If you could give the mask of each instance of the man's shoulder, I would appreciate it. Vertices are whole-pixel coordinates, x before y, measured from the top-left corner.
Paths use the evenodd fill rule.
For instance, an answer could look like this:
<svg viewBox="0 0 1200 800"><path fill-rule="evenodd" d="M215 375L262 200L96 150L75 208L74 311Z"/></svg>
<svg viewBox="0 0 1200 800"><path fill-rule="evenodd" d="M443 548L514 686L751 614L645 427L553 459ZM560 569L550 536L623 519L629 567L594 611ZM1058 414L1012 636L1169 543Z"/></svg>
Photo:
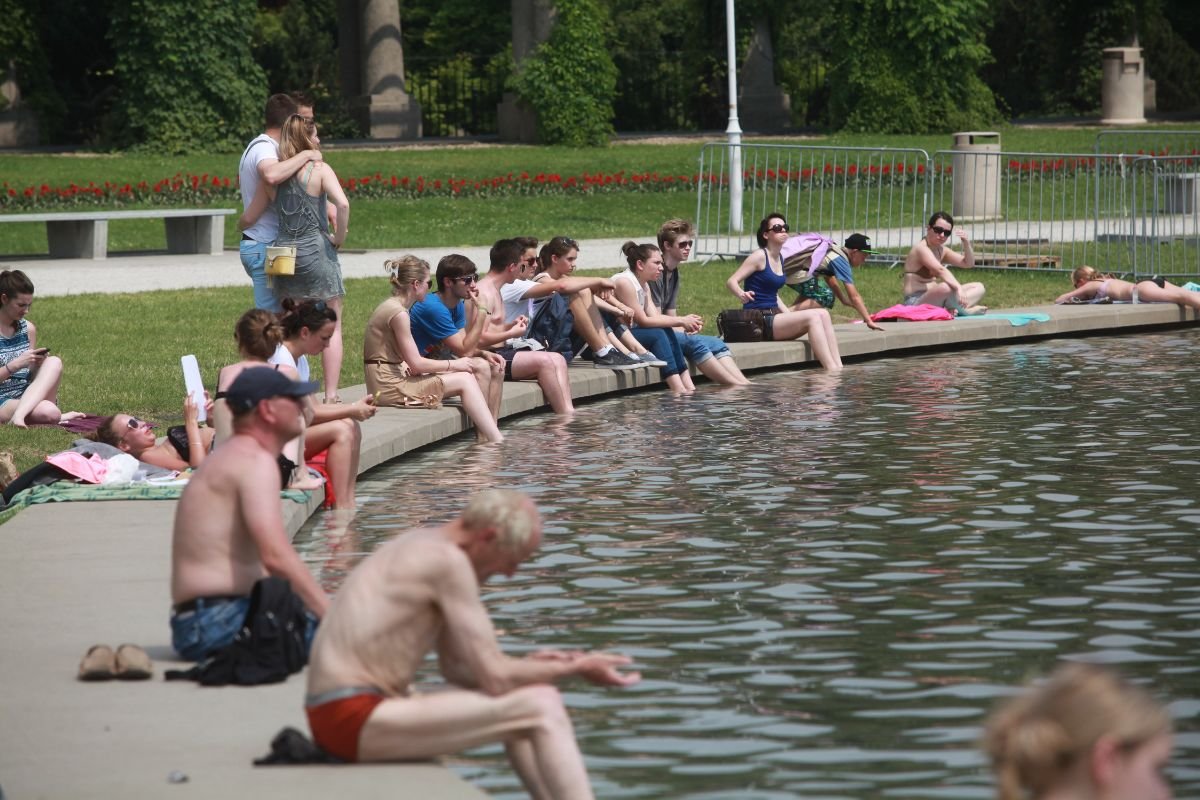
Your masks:
<svg viewBox="0 0 1200 800"><path fill-rule="evenodd" d="M264 133L259 135L249 142L246 148L246 157L251 160L257 161L267 158L278 158L278 146L276 142Z"/></svg>

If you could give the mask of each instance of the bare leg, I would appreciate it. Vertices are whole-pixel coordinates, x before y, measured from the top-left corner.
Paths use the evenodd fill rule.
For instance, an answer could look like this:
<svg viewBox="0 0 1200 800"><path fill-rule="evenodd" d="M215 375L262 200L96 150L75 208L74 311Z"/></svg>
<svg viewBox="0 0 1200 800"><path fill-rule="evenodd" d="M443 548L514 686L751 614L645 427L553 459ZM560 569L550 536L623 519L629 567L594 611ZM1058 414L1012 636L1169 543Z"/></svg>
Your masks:
<svg viewBox="0 0 1200 800"><path fill-rule="evenodd" d="M1173 303L1183 306L1188 306L1200 309L1200 293L1189 291L1173 284L1168 283L1163 289L1150 281L1140 281L1136 286L1140 301L1154 303Z"/></svg>
<svg viewBox="0 0 1200 800"><path fill-rule="evenodd" d="M536 685L518 689L498 697L456 690L386 700L376 707L359 735L359 756L361 761L385 761L418 759L453 753L486 743L516 739L528 741L533 757L529 760L519 751L517 770L536 764L535 784L546 787L547 797L557 800L591 800L593 796L570 721L557 690L550 686Z"/></svg>
<svg viewBox="0 0 1200 800"><path fill-rule="evenodd" d="M56 356L49 356L42 362L12 411L9 421L13 426L21 428L27 427L27 422L56 424L61 418L61 410L56 406L58 386L61 380L63 366L61 359Z"/></svg>
<svg viewBox="0 0 1200 800"><path fill-rule="evenodd" d="M694 392L694 386L689 389L682 379L681 374L676 374L666 378L665 382L669 390L676 394L690 394Z"/></svg>
<svg viewBox="0 0 1200 800"><path fill-rule="evenodd" d="M514 379L521 380L535 377L553 411L558 414L570 414L574 412L566 361L559 353L523 351L517 353L512 363L512 374Z"/></svg>
<svg viewBox="0 0 1200 800"><path fill-rule="evenodd" d="M603 324L598 330L590 315L587 302L582 296L582 291L571 296L569 300L569 306L573 315L573 331L586 342L593 352L598 352L609 344L602 333Z"/></svg>
<svg viewBox="0 0 1200 800"><path fill-rule="evenodd" d="M541 775L534 749L530 740L526 739L516 739L506 742L505 749L510 762L519 775L521 780L532 800L553 800L553 796L546 785Z"/></svg>
<svg viewBox="0 0 1200 800"><path fill-rule="evenodd" d="M460 372L441 374L446 396L461 396L464 410L475 425L480 441L501 442L504 438L500 432L495 418L491 414L481 388L474 375Z"/></svg>
<svg viewBox="0 0 1200 800"><path fill-rule="evenodd" d="M807 332L814 355L827 371L840 371L843 367L829 314L822 309L791 312L775 315L773 322L773 332L775 340L779 341L797 338Z"/></svg>
<svg viewBox="0 0 1200 800"><path fill-rule="evenodd" d="M736 364L732 356L719 356L717 359L726 370L734 379L737 385L748 385L752 383L744 374Z"/></svg>
<svg viewBox="0 0 1200 800"><path fill-rule="evenodd" d="M984 286L981 282L971 282L973 283L962 284L959 294L959 298L962 306L973 312L978 312L980 302L984 295L986 290Z"/></svg>
<svg viewBox="0 0 1200 800"><path fill-rule="evenodd" d="M646 348L640 344L632 334L630 330L626 329L620 337L610 334L610 338L616 346L626 354L635 353L639 354L649 352Z"/></svg>
<svg viewBox="0 0 1200 800"><path fill-rule="evenodd" d="M790 306L790 310L804 310L822 308L822 306L814 300L810 298L803 298Z"/></svg>
<svg viewBox="0 0 1200 800"><path fill-rule="evenodd" d="M343 360L343 339L342 335L343 297L337 297L327 301L327 305L337 313L334 333L328 345L321 355L326 402L338 402L338 388Z"/></svg>
<svg viewBox="0 0 1200 800"><path fill-rule="evenodd" d="M355 493L361 438L361 428L354 420L341 419L317 424L308 428L305 437L305 456L310 457L328 448L326 463L335 494L335 509L356 509Z"/></svg>
<svg viewBox="0 0 1200 800"><path fill-rule="evenodd" d="M732 358L720 359L713 357L705 360L696 365L700 372L711 381L725 385L733 385L744 382L744 377L741 382L733 376L726 368L726 362L732 362Z"/></svg>

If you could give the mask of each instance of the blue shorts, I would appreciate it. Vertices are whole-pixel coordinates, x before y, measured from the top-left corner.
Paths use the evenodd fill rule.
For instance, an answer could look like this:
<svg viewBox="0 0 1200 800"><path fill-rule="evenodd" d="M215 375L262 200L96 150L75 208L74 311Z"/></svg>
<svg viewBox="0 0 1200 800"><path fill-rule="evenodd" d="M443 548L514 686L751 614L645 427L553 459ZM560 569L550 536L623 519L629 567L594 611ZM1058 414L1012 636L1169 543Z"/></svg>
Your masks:
<svg viewBox="0 0 1200 800"><path fill-rule="evenodd" d="M213 652L229 645L241 628L250 602L249 596L239 597L197 598L194 602L194 608L181 612L172 609L170 620L173 648L185 659L191 661L201 661ZM310 648L319 620L307 611L308 626L305 632L306 648Z"/></svg>
<svg viewBox="0 0 1200 800"><path fill-rule="evenodd" d="M713 357L721 358L733 356L725 342L717 337L699 334L688 335L676 330L675 336L687 360L695 364L701 364Z"/></svg>
<svg viewBox="0 0 1200 800"><path fill-rule="evenodd" d="M239 250L242 264L246 273L252 280L255 307L275 313L279 313L282 309L271 288L268 284L268 277L265 272L267 244L244 238L240 241Z"/></svg>

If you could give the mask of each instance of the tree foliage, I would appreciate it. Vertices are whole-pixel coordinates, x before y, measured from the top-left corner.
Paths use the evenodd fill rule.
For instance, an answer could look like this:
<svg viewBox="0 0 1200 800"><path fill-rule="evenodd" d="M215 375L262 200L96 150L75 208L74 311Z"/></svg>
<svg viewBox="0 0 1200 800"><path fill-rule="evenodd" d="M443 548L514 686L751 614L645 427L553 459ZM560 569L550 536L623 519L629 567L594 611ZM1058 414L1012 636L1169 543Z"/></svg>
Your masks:
<svg viewBox="0 0 1200 800"><path fill-rule="evenodd" d="M113 113L114 141L123 146L175 154L198 150L237 149L261 127L262 108L267 95L265 74L251 56L251 39L256 7L254 0L129 0L115 5L108 33L117 54L115 69L119 90Z"/></svg>
<svg viewBox="0 0 1200 800"><path fill-rule="evenodd" d="M857 132L896 133L925 133L964 129L995 124L1000 119L991 90L977 77L980 70L991 58L983 38L988 20L986 0L865 0L858 2L843 1L839 6L840 25L834 33L836 60L831 69L832 94L830 111L832 127Z"/></svg>
<svg viewBox="0 0 1200 800"><path fill-rule="evenodd" d="M604 10L593 0L558 0L555 4L557 15L551 34L518 68L513 85L519 96L531 105L537 114L539 137L545 143L572 146L596 146L606 144L613 133L613 100L616 89L617 71L606 45L609 39Z"/></svg>

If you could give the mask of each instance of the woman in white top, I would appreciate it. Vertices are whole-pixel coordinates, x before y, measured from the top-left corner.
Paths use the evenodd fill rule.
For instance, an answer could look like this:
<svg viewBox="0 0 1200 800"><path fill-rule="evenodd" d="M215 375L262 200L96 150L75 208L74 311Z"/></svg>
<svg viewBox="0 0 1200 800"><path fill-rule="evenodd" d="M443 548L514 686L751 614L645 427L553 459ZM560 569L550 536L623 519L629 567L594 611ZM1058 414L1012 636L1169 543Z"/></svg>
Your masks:
<svg viewBox="0 0 1200 800"><path fill-rule="evenodd" d="M361 438L359 422L375 415L376 411L371 395L353 403L330 403L314 404L311 423L304 434L304 455L307 460L328 448L327 465L335 499L334 509L354 509L356 505L355 494ZM297 302L289 298L282 301L283 311L279 318L283 331L283 340L269 362L292 368L300 380L309 380L308 356L320 355L334 338L337 313L324 301L305 300Z"/></svg>

